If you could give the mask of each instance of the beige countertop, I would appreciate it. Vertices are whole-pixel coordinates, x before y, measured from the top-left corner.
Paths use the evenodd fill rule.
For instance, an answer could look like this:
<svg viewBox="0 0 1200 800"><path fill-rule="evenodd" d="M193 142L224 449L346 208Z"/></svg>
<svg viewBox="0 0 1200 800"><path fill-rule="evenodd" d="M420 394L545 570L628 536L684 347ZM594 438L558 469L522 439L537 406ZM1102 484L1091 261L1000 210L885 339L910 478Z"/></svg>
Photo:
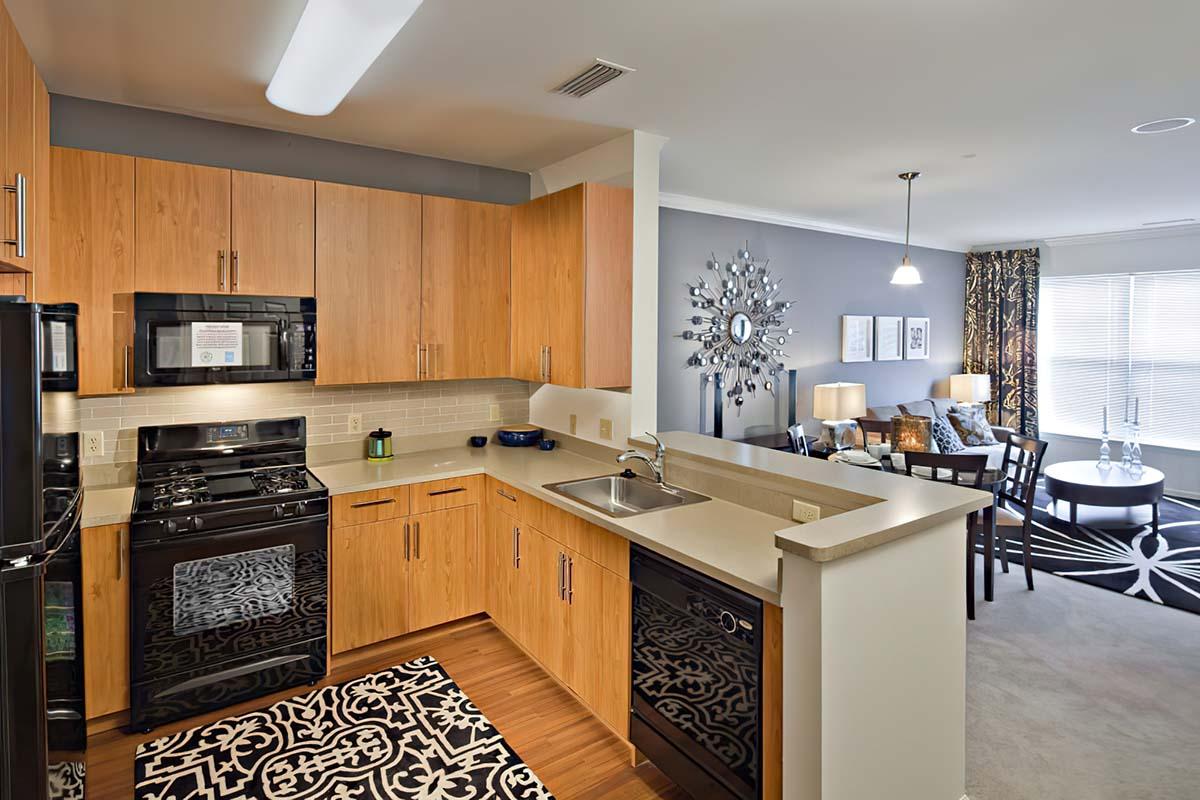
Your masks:
<svg viewBox="0 0 1200 800"><path fill-rule="evenodd" d="M967 514L991 504L993 496L987 492L788 453L687 432L674 432L660 435L668 451L668 467L672 452L700 463L793 481L799 497L836 494L857 507L806 525L786 525L776 533L775 543L780 549L819 562L830 561L870 549L952 519L961 519Z"/></svg>
<svg viewBox="0 0 1200 800"><path fill-rule="evenodd" d="M81 526L85 528L125 523L129 521L132 507L134 488L130 487L85 487Z"/></svg>
<svg viewBox="0 0 1200 800"><path fill-rule="evenodd" d="M535 448L507 448L492 444L484 448L457 447L397 456L393 462L377 465L361 459L309 467L335 494L483 473L486 473L548 503L769 602L779 604L779 550L775 544L776 531L789 525L787 521L718 499L684 507L660 510L617 520L542 488L544 484L619 472L616 463L593 460L560 448L546 453Z"/></svg>

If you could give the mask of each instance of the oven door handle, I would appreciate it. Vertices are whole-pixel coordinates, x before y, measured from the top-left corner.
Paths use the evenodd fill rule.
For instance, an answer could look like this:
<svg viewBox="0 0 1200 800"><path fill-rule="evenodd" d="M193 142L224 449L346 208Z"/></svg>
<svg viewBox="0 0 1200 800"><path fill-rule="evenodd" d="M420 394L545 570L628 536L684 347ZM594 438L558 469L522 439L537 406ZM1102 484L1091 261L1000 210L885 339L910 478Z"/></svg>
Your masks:
<svg viewBox="0 0 1200 800"><path fill-rule="evenodd" d="M328 514L322 514L303 517L293 518L285 521L266 523L254 523L218 532L198 531L193 534L150 540L133 542L132 550L136 552L151 552L192 547L201 540L205 543L225 543L247 538L257 537L304 525L316 525L319 529L320 542L324 545L328 519Z"/></svg>

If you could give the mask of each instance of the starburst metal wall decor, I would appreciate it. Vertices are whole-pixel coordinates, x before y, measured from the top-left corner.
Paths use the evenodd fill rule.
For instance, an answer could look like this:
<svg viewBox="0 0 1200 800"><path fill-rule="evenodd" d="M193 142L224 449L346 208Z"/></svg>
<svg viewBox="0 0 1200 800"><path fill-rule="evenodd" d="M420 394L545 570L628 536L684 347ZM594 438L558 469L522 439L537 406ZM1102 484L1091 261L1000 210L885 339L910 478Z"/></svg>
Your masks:
<svg viewBox="0 0 1200 800"><path fill-rule="evenodd" d="M703 369L705 382L712 382L719 376L725 389L726 401L740 408L748 397L754 397L759 389L774 394L775 380L787 370L781 359L787 356L782 349L794 329L782 327L785 313L795 302L779 300L780 282L768 270L769 261L758 265L749 251L748 244L737 252L736 258L722 265L714 253L707 265L712 277L699 276L695 283L687 283L692 307L698 312L689 318L690 327L680 334L681 338L699 346L687 359L687 366Z"/></svg>

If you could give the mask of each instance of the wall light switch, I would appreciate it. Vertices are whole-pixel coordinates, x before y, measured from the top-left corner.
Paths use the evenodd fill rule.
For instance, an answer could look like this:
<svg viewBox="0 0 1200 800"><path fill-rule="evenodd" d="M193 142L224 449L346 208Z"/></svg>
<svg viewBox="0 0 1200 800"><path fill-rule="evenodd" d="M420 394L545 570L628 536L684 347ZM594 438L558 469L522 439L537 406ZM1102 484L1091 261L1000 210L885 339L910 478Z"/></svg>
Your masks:
<svg viewBox="0 0 1200 800"><path fill-rule="evenodd" d="M347 433L361 433L363 429L363 418L361 413L356 414L350 414L348 418L347 429Z"/></svg>
<svg viewBox="0 0 1200 800"><path fill-rule="evenodd" d="M612 439L612 420L601 418L599 421L599 435L601 439L610 440Z"/></svg>
<svg viewBox="0 0 1200 800"><path fill-rule="evenodd" d="M577 431L577 414L570 414L569 419L569 432L571 435L575 435Z"/></svg>
<svg viewBox="0 0 1200 800"><path fill-rule="evenodd" d="M820 520L820 507L814 504L794 499L792 514L794 520L801 523L811 523Z"/></svg>
<svg viewBox="0 0 1200 800"><path fill-rule="evenodd" d="M102 456L104 451L104 432L100 430L95 431L87 431L83 433L83 444L85 457L95 457Z"/></svg>
<svg viewBox="0 0 1200 800"><path fill-rule="evenodd" d="M489 417L490 421L499 421L501 418L500 405L494 403L489 405Z"/></svg>

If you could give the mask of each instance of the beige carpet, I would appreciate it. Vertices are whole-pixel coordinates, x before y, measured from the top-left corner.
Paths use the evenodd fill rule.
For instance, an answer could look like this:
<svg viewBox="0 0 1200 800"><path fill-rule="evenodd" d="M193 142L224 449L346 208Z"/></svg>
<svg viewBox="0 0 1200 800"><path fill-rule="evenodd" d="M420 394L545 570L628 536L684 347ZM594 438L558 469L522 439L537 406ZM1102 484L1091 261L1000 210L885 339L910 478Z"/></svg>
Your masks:
<svg viewBox="0 0 1200 800"><path fill-rule="evenodd" d="M1096 587L1034 571L1036 592L1027 592L1019 566L1006 576L997 568L996 602L982 603L982 567L978 576L977 621L968 624L967 781L970 800L1048 800L1067 797L1091 800L1195 800L1200 797L1200 615L1160 606Z"/></svg>

